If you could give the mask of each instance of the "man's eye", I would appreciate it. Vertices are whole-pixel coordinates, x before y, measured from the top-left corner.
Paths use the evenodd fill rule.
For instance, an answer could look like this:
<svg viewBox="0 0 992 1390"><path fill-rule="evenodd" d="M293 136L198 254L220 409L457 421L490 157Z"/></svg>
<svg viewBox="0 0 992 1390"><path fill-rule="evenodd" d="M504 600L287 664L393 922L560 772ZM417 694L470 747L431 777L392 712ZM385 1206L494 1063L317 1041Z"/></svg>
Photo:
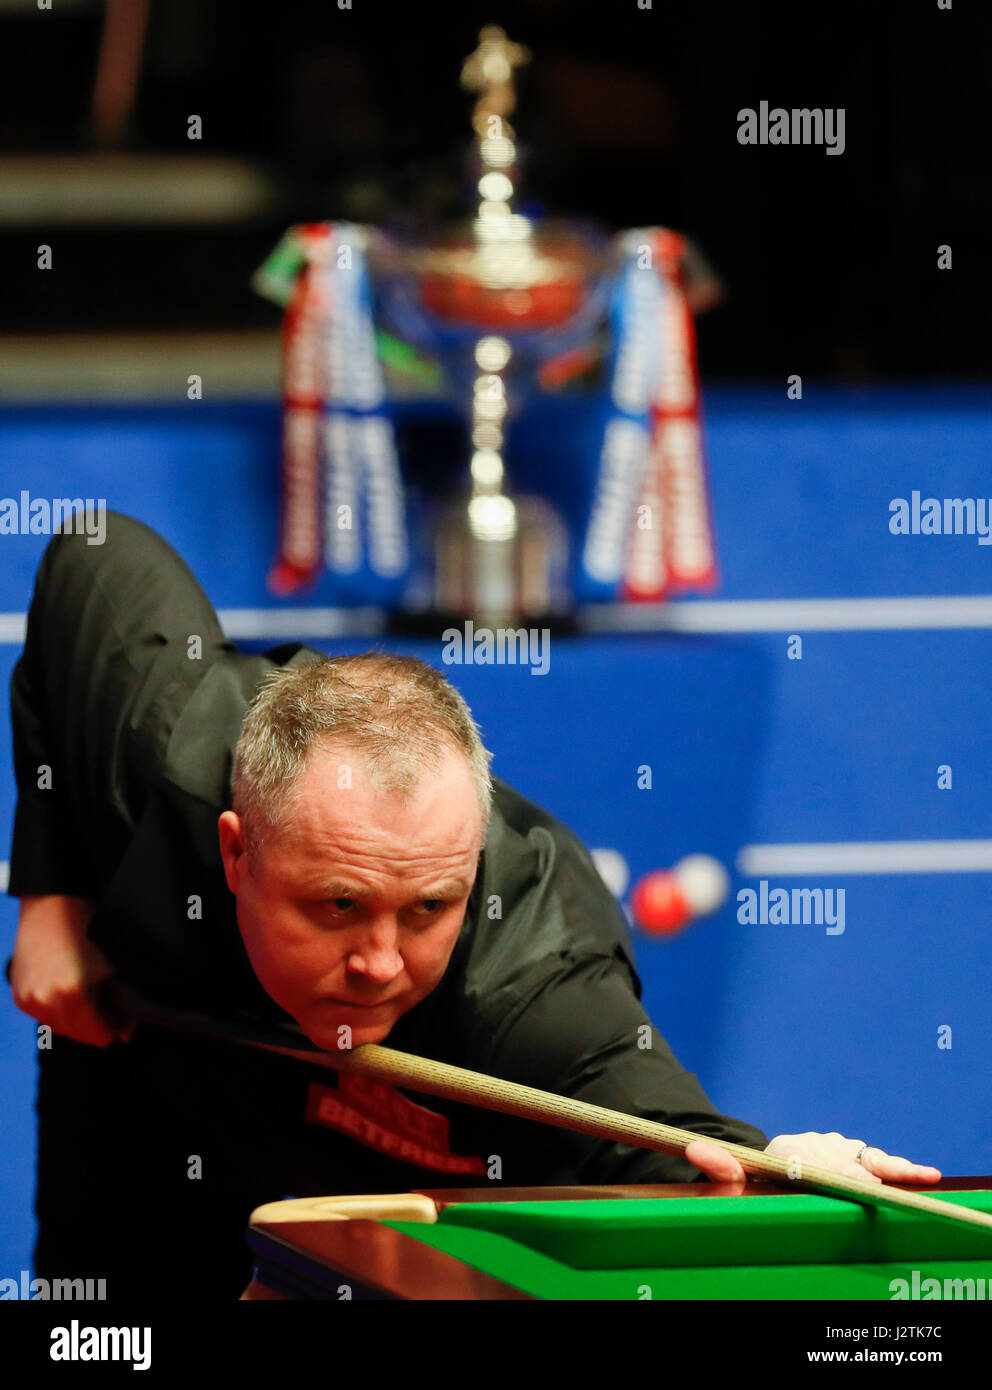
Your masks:
<svg viewBox="0 0 992 1390"><path fill-rule="evenodd" d="M354 900L344 897L330 900L335 909L342 911L347 911L354 906Z"/></svg>
<svg viewBox="0 0 992 1390"><path fill-rule="evenodd" d="M436 899L429 899L421 901L420 910L427 915L432 915L436 913L445 906L444 900Z"/></svg>

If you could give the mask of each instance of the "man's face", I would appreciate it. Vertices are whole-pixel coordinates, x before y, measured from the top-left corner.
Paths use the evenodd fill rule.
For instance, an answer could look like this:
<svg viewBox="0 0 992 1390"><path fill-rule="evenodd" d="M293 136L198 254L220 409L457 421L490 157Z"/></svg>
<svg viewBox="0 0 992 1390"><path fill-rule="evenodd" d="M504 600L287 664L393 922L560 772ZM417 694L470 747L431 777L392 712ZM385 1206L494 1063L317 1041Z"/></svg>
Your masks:
<svg viewBox="0 0 992 1390"><path fill-rule="evenodd" d="M334 745L314 752L286 818L266 842L253 869L248 864L239 817L226 811L219 822L221 850L229 887L236 897L240 931L255 973L270 996L295 1019L314 1043L329 1050L341 1047L340 1027L349 1026L353 1045L384 1040L399 1017L428 995L442 979L460 930L476 872L481 844L481 814L465 757L449 749L438 773L427 773L406 801L376 792L367 779L361 755Z"/></svg>

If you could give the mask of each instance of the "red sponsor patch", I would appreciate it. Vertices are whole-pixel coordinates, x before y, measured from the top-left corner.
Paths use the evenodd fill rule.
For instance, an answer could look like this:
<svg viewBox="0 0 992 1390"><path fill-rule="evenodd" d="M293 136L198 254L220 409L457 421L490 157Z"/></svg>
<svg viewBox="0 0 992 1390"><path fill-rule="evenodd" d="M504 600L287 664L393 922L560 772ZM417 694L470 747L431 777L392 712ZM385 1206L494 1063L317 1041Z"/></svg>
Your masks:
<svg viewBox="0 0 992 1390"><path fill-rule="evenodd" d="M482 1158L457 1155L451 1152L448 1118L415 1103L388 1084L342 1073L336 1090L314 1082L308 1088L306 1118L308 1122L330 1128L400 1161L443 1172L484 1175L488 1170Z"/></svg>

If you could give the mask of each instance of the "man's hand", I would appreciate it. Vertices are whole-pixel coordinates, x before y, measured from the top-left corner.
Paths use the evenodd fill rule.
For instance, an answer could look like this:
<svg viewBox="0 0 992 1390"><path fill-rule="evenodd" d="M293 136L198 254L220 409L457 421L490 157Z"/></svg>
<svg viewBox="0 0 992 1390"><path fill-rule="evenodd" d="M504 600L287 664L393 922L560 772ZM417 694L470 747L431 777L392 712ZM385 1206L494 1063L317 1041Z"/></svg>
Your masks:
<svg viewBox="0 0 992 1390"><path fill-rule="evenodd" d="M802 1165L823 1167L875 1184L883 1182L928 1184L939 1181L942 1173L934 1167L914 1164L904 1158L893 1156L876 1147L866 1148L859 1163L855 1160L865 1141L848 1139L836 1132L826 1133L807 1132L803 1134L776 1136L766 1148L765 1153L794 1161L794 1177L800 1178ZM747 1176L736 1158L716 1145L700 1140L689 1145L685 1151L686 1158L703 1172L711 1181L743 1184ZM752 1180L765 1180L752 1174Z"/></svg>
<svg viewBox="0 0 992 1390"><path fill-rule="evenodd" d="M15 1006L57 1032L78 1042L103 1047L122 1037L129 1037L134 1028L121 1031L111 1027L96 1007L95 996L99 984L115 972L104 956L85 936L96 905L88 899L59 895L22 897L15 949L9 974Z"/></svg>

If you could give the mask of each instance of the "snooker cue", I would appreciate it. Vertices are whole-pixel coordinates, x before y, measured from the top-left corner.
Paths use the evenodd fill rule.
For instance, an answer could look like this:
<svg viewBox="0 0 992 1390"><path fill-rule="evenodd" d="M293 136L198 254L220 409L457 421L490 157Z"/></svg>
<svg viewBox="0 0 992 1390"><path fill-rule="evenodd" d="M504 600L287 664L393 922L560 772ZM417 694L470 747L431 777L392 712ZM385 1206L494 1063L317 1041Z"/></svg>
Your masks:
<svg viewBox="0 0 992 1390"><path fill-rule="evenodd" d="M688 1144L700 1140L716 1145L737 1158L745 1172L867 1205L915 1210L957 1222L992 1229L992 1214L962 1207L916 1191L907 1191L884 1183L872 1184L817 1165L801 1164L802 1178L790 1177L790 1160L756 1151L747 1147L437 1061L408 1054L376 1044L366 1044L348 1051L330 1052L317 1048L302 1034L298 1039L287 1033L281 1042L279 1028L216 1020L206 1015L145 1000L117 977L105 981L99 991L99 1006L118 1024L128 1020L210 1037L339 1071L347 1071L409 1089L590 1135L682 1157Z"/></svg>

